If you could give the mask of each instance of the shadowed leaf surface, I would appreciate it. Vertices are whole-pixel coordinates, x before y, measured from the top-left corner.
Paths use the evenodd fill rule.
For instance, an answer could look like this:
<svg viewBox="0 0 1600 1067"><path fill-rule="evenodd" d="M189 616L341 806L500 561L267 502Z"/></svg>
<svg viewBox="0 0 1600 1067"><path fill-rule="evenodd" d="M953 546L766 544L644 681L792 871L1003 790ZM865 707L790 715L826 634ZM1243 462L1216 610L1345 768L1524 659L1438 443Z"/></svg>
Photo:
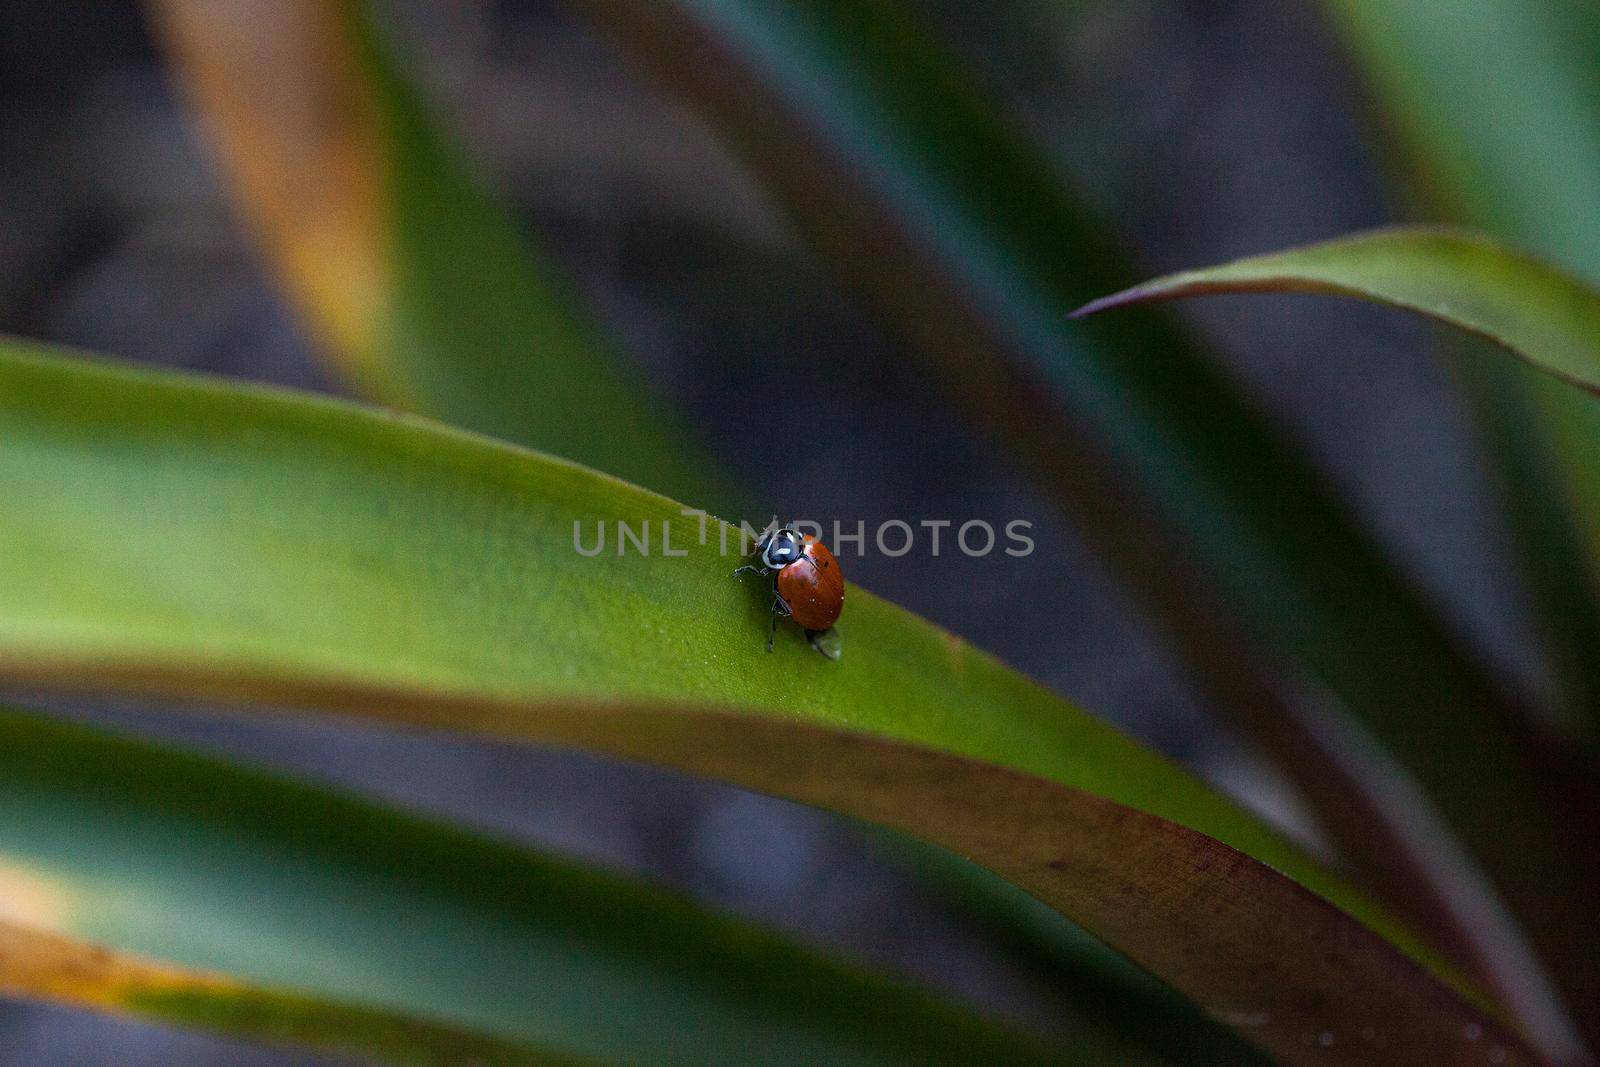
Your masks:
<svg viewBox="0 0 1600 1067"><path fill-rule="evenodd" d="M347 377L373 399L610 470L708 507L726 507L733 499L698 442L667 415L628 363L606 339L558 268L522 240L514 217L484 187L429 113L415 85L405 76L395 23L382 2L302 0L267 5L246 0L152 0L151 7L238 193L237 203L275 263L286 288Z"/></svg>
<svg viewBox="0 0 1600 1067"><path fill-rule="evenodd" d="M65 1003L113 1013L191 1026L224 1036L311 1046L335 1054L376 1056L393 1063L422 1065L470 1062L488 1065L578 1064L577 1058L457 1031L413 1019L287 992L249 985L224 976L178 968L0 919L0 993L8 997Z"/></svg>
<svg viewBox="0 0 1600 1067"><path fill-rule="evenodd" d="M64 1001L252 1038L291 1040L411 1062L428 1062L787 1063L1147 1062L1137 1044L1080 1026L1069 1053L977 1017L939 999L829 960L746 923L713 915L675 894L384 809L332 792L47 719L0 712L0 914L21 928L0 927L0 991ZM51 930L222 975L186 975L27 932Z"/></svg>
<svg viewBox="0 0 1600 1067"><path fill-rule="evenodd" d="M1019 883L1281 1057L1307 1058L1303 1036L1380 1026L1397 1061L1423 1062L1475 1025L1516 1056L1515 1040L1436 977L1418 940L1255 818L1192 777L945 633L852 588L839 663L820 658L789 628L772 656L762 652L768 594L730 579L737 537L723 555L715 523L702 546L676 504L597 473L442 428L310 397L18 353L0 361L0 491L18 505L1 516L0 674L36 683L144 688L164 693L263 700L590 748L684 769L871 819L947 846ZM573 533L620 521L653 529L657 554L575 552ZM675 522L682 557L658 554L666 522ZM1338 1056L1358 1057L1354 1036Z"/></svg>

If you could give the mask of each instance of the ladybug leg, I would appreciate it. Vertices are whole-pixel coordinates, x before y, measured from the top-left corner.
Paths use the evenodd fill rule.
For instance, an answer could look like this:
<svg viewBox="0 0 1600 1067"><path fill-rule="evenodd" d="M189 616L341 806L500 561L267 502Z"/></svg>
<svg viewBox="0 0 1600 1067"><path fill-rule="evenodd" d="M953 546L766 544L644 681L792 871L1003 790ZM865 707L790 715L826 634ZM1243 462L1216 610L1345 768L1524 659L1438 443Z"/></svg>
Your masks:
<svg viewBox="0 0 1600 1067"><path fill-rule="evenodd" d="M786 602L774 591L768 640L766 647L767 652L771 652L774 644L777 622L780 617L788 617L793 613Z"/></svg>
<svg viewBox="0 0 1600 1067"><path fill-rule="evenodd" d="M746 572L758 574L758 575L766 573L765 568L756 564L747 564L738 568L732 573L732 577L737 578Z"/></svg>

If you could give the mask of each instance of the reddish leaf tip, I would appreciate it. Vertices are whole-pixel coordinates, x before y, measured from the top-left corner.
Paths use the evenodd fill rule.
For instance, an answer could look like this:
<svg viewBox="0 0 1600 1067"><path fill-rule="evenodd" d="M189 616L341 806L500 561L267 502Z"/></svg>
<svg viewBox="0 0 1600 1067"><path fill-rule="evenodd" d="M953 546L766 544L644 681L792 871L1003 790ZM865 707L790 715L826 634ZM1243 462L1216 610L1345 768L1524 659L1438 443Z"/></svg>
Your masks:
<svg viewBox="0 0 1600 1067"><path fill-rule="evenodd" d="M1073 320L1085 318L1099 312L1124 306L1136 302L1142 294L1141 288L1130 288L1090 301L1068 314L1068 318Z"/></svg>

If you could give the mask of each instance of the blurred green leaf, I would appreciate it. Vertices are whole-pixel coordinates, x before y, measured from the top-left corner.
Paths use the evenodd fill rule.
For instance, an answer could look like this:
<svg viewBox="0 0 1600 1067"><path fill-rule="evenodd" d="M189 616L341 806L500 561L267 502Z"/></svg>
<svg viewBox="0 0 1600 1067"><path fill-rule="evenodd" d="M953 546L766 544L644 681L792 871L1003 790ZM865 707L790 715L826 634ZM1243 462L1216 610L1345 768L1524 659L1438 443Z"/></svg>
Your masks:
<svg viewBox="0 0 1600 1067"><path fill-rule="evenodd" d="M1592 283L1600 285L1600 118L1600 12L1586 0L1472 0L1444 16L1434 0L1405 0L1379 5L1329 0L1331 10L1368 74L1388 123L1410 164L1416 188L1442 216L1489 231L1573 269ZM1515 525L1565 688L1567 704L1594 741L1600 731L1600 589L1600 424L1600 409L1515 369L1473 368L1465 379L1510 498Z"/></svg>
<svg viewBox="0 0 1600 1067"><path fill-rule="evenodd" d="M306 1045L337 1054L375 1056L389 1062L420 1065L470 1062L487 1065L575 1064L581 1061L569 1056L460 1031L411 1018L240 982L232 978L173 967L0 918L0 996L58 1002L207 1030L226 1037ZM11 895L8 910L59 904L67 888L62 883L13 866L0 851L0 875Z"/></svg>
<svg viewBox="0 0 1600 1067"><path fill-rule="evenodd" d="M1560 1048L1538 967L1503 914L1502 898L1548 947L1554 931L1576 952L1598 953L1585 918L1593 892L1565 801L1524 731L1533 714L1500 684L1374 543L1311 465L1206 354L1155 311L1070 324L1072 309L1135 280L1112 241L1067 193L1052 164L1013 127L909 5L893 0L670 0L654 4L583 0L578 5L646 66L718 125L820 249L872 295L979 421L1009 441L1086 527L1115 567L1159 617L1203 685L1298 780L1329 831L1371 884L1495 987Z"/></svg>
<svg viewBox="0 0 1600 1067"><path fill-rule="evenodd" d="M1473 0L1444 8L1435 0L1397 0L1383 4L1327 0L1330 13L1357 56L1382 109L1382 117L1408 164L1410 191L1421 196L1435 215L1491 233L1575 271L1593 285L1600 280L1600 99L1600 11L1586 0ZM1472 365L1461 376L1485 431L1489 458L1511 504L1510 519L1519 541L1571 717L1593 743L1600 731L1600 574L1600 415L1599 407L1518 368ZM1592 986L1588 1000L1600 1003L1600 986ZM1600 1041L1600 1015L1590 1027Z"/></svg>
<svg viewBox="0 0 1600 1067"><path fill-rule="evenodd" d="M292 1040L412 1062L786 1063L1145 1062L1137 1045L1080 1027L1071 1053L978 1018L940 999L828 960L744 922L716 916L673 894L283 779L41 718L6 711L0 715L0 880L6 891L6 915L22 923L229 975L225 978L177 974L156 965L107 959L21 930L7 947L45 950L44 958L0 952L0 990L83 1004L247 1037ZM240 986L239 979L282 986L278 991Z"/></svg>
<svg viewBox="0 0 1600 1067"><path fill-rule="evenodd" d="M700 443L663 411L635 368L609 343L556 265L526 245L512 216L478 181L453 143L438 129L404 68L395 28L382 3L348 0L219 5L205 0L151 0L195 108L204 116L238 192L237 203L279 268L280 277L339 366L366 394L384 402L610 470L710 508L728 508L736 502Z"/></svg>
<svg viewBox="0 0 1600 1067"><path fill-rule="evenodd" d="M1600 8L1587 0L1392 0L1326 0L1330 15L1359 63L1386 129L1403 157L1406 187L1433 217L1479 229L1600 283ZM1485 434L1487 455L1510 505L1509 518L1522 550L1542 629L1557 667L1569 723L1586 735L1592 757L1600 730L1600 518L1600 405L1521 367L1469 358L1459 371ZM1600 1047L1600 974L1595 943L1564 937L1562 919L1531 916L1524 921L1547 928L1535 938L1565 977L1592 1047ZM1596 777L1592 758L1549 774L1554 783L1584 798L1594 816Z"/></svg>
<svg viewBox="0 0 1600 1067"><path fill-rule="evenodd" d="M1073 313L1079 317L1107 310L1207 294L1262 292L1302 292L1354 297L1415 311L1488 338L1553 375L1590 392L1600 392L1600 292L1546 264L1472 234L1427 228L1377 231L1203 268L1171 274L1095 300Z"/></svg>
<svg viewBox="0 0 1600 1067"><path fill-rule="evenodd" d="M1354 47L1381 98L1384 119L1418 170L1422 190L1437 200L1447 215L1483 228L1571 268L1595 281L1600 273L1600 107L1600 9L1586 0L1392 0L1378 5L1361 0L1325 0L1335 22Z"/></svg>
<svg viewBox="0 0 1600 1067"><path fill-rule="evenodd" d="M1504 1028L1436 978L1450 973L1413 935L1270 828L1188 774L950 636L853 587L842 625L843 660L819 658L790 627L771 656L763 651L768 593L730 579L738 538L721 552L718 523L702 545L676 504L586 469L415 420L370 413L334 401L49 357L14 346L0 362L0 544L0 678L37 685L139 688L172 695L274 702L503 737L575 745L706 775L884 824L960 852L1034 893L1275 1055L1295 1062L1322 1055L1305 1033L1381 1034L1393 1061L1428 1063L1480 1032L1514 1059L1528 1056ZM657 555L579 553L600 522L652 528Z"/></svg>

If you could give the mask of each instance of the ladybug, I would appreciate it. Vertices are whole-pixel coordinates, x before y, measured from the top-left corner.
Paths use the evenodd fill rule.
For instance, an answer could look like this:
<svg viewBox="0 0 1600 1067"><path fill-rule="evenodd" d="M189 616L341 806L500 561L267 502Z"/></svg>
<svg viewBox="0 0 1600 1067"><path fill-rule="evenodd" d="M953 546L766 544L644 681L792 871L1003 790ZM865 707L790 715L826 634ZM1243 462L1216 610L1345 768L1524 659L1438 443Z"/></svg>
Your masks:
<svg viewBox="0 0 1600 1067"><path fill-rule="evenodd" d="M774 574L771 627L766 648L772 652L778 617L791 616L804 630L811 646L829 659L838 657L837 649L828 647L823 641L843 611L844 583L837 559L817 538L802 534L791 524L765 534L755 547L755 562L738 568L732 575L736 578L747 572L761 575Z"/></svg>

